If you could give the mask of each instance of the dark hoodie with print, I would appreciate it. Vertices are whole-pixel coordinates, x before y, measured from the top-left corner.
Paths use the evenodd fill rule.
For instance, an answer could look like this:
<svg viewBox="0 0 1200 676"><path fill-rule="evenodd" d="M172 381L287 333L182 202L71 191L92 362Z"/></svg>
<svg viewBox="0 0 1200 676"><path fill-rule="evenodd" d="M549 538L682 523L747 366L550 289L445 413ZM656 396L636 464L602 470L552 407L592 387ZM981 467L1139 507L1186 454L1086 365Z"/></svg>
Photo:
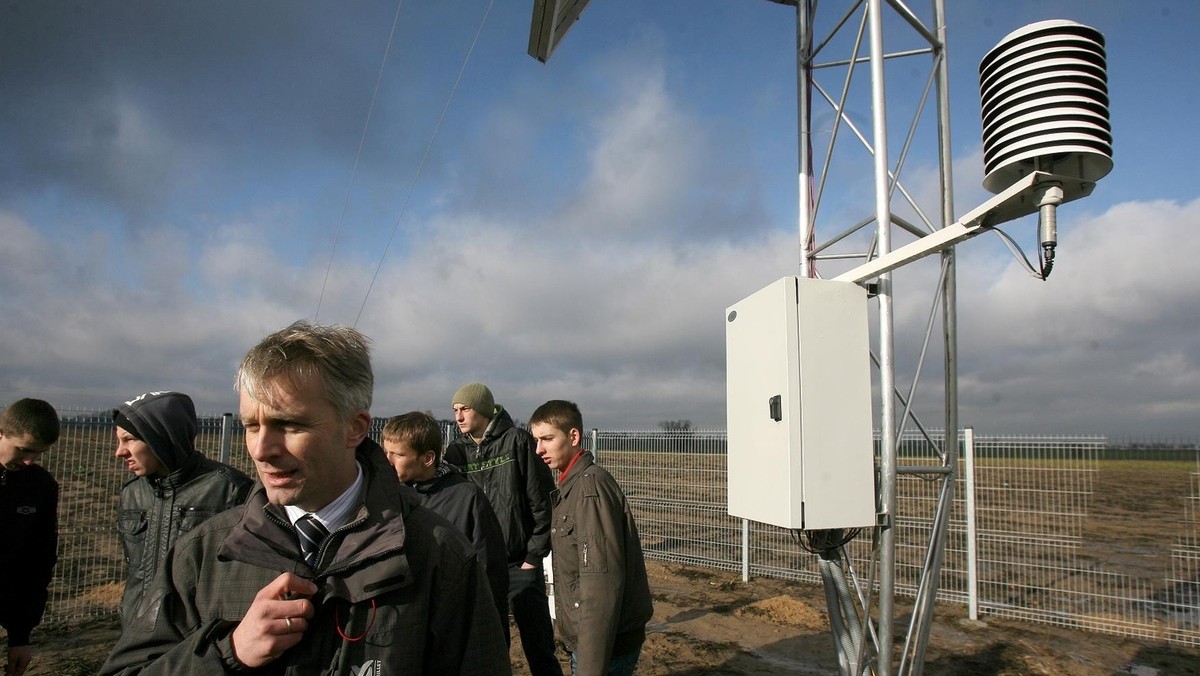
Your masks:
<svg viewBox="0 0 1200 676"><path fill-rule="evenodd" d="M118 525L128 569L127 579L120 610L122 627L153 625L154 620L141 605L141 599L154 578L171 545L182 535L213 515L242 504L253 483L245 474L231 467L207 458L195 449L194 442L197 432L197 419L193 402L187 395L176 392L149 392L124 403L113 410L114 423L147 444L152 452L165 468L165 475L130 478L122 487Z"/></svg>

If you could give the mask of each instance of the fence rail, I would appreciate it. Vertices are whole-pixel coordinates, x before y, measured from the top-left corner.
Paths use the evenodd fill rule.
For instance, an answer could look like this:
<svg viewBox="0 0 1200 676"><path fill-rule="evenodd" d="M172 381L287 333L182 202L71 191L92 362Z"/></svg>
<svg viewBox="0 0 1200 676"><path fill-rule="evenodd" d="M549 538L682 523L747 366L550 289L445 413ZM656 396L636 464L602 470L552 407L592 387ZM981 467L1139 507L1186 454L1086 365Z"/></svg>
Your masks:
<svg viewBox="0 0 1200 676"><path fill-rule="evenodd" d="M1195 441L1180 441L1167 448L1112 443L1101 437L1024 437L975 435L973 518L968 520L965 476L957 478L938 599L971 604L987 614L1195 646L1200 644L1200 456ZM821 583L816 557L802 549L790 531L729 516L726 512L726 441L724 432L594 431L588 443L623 486L635 511L646 557L756 575ZM108 414L64 411L62 438L43 461L60 483L60 555L45 621L66 622L115 614L123 583L125 566L115 528L119 491L128 474L113 456L113 429ZM896 580L898 594L914 594L924 562L938 483L913 476L900 476L898 490ZM253 476L239 423L226 419L225 449L231 464ZM222 457L222 417L202 418L196 447L211 458ZM907 464L938 464L928 441L916 437L903 440L899 452ZM868 570L872 543L865 532L847 548L857 570Z"/></svg>

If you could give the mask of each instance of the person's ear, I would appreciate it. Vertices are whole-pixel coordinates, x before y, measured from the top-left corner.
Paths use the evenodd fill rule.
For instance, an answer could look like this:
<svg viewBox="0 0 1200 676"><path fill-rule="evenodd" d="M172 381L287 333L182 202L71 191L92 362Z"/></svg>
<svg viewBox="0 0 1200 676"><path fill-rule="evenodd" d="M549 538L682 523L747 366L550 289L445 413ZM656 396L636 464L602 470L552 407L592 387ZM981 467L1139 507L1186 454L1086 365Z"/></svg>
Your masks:
<svg viewBox="0 0 1200 676"><path fill-rule="evenodd" d="M568 437L572 445L577 447L582 445L582 432L577 428L571 428L568 434Z"/></svg>
<svg viewBox="0 0 1200 676"><path fill-rule="evenodd" d="M347 445L351 448L356 448L368 435L372 419L369 413L365 410L356 412L348 422L347 429Z"/></svg>
<svg viewBox="0 0 1200 676"><path fill-rule="evenodd" d="M433 451L426 451L424 455L423 462L423 466L428 467L435 467L437 464L437 454Z"/></svg>

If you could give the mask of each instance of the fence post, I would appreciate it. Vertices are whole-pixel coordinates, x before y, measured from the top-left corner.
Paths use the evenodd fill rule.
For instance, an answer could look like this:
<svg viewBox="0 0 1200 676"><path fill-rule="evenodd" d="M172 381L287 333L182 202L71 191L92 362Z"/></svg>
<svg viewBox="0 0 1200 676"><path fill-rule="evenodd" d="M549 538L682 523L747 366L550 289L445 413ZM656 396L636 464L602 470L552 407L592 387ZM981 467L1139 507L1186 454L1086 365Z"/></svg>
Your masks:
<svg viewBox="0 0 1200 676"><path fill-rule="evenodd" d="M967 536L968 611L970 620L978 620L978 586L977 563L977 530L975 500L975 483L974 464L975 456L974 433L973 427L968 426L963 429L964 448L963 453L965 481L966 516Z"/></svg>
<svg viewBox="0 0 1200 676"><path fill-rule="evenodd" d="M232 440L231 436L232 426L232 413L227 412L222 414L219 448L219 459L221 463L229 464L231 455Z"/></svg>
<svg viewBox="0 0 1200 676"><path fill-rule="evenodd" d="M591 428L591 451L595 458L596 462L599 462L598 447L598 428Z"/></svg>
<svg viewBox="0 0 1200 676"><path fill-rule="evenodd" d="M742 582L748 582L749 576L749 552L750 528L748 519L742 519L742 554L741 558L742 568Z"/></svg>

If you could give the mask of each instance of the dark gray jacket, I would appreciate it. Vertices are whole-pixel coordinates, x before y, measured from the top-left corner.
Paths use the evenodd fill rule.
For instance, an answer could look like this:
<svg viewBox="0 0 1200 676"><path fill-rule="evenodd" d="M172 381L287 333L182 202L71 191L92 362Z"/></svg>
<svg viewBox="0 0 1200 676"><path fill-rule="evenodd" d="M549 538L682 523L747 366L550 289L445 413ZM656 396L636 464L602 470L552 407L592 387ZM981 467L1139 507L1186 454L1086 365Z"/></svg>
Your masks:
<svg viewBox="0 0 1200 676"><path fill-rule="evenodd" d="M444 454L445 460L455 465L484 491L497 516L505 537L508 563L511 567L525 562L539 567L550 550L550 493L554 487L553 477L549 469L535 453L536 442L526 430L516 427L507 411L497 405L496 413L485 431L482 442L477 445L465 434L450 442Z"/></svg>
<svg viewBox="0 0 1200 676"><path fill-rule="evenodd" d="M162 477L133 477L125 483L121 491L118 527L127 565L127 579L120 609L121 624L127 625L143 612L141 601L172 544L182 535L216 514L243 503L254 481L238 470L205 457L194 448L197 425L193 403L187 395L174 392L149 393L122 405L113 411L124 417L123 425L132 424L135 432L170 472Z"/></svg>
<svg viewBox="0 0 1200 676"><path fill-rule="evenodd" d="M342 674L476 674L483 676L511 674L508 655L484 572L470 544L448 521L420 505L414 491L401 485L379 446L367 438L358 448L357 459L365 474L364 501L350 522L329 534L315 569L304 563L296 536L282 507L268 504L262 486L256 486L245 506L214 517L177 541L147 603L157 609L154 626L125 630L100 673L105 674L219 674L239 671L230 636L260 590L285 571L314 580L320 590L313 599L316 611L302 641L256 673L293 675Z"/></svg>
<svg viewBox="0 0 1200 676"><path fill-rule="evenodd" d="M603 676L610 658L629 653L645 641L645 624L652 618L653 607L638 530L623 491L608 471L596 464L591 452L585 452L572 466L554 496L552 540L555 598L555 624L564 643L577 656L577 676Z"/></svg>

